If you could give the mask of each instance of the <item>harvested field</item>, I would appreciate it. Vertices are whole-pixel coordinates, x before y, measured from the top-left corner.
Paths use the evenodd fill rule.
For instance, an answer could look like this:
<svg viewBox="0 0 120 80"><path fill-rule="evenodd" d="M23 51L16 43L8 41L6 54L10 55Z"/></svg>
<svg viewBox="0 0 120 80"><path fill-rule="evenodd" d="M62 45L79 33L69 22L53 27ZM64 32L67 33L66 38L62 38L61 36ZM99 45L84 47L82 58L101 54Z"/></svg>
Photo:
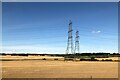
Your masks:
<svg viewBox="0 0 120 80"><path fill-rule="evenodd" d="M89 62L83 61L76 62L74 61L69 61L55 60L52 58L49 57L49 59L53 59L53 60L25 60L21 61L23 60L17 61L18 60L8 61L2 61L2 74L3 78L90 78L92 76L94 78L117 78L118 76L118 62L97 62L91 61L93 62L87 61ZM23 57L18 57L21 59L23 59ZM7 59L9 58L5 57L3 58ZM14 58L11 58L9 55L10 59L12 59ZM17 59L19 58L14 57ZM44 58L43 56L41 59ZM37 57L36 55L36 58L34 57L36 59ZM59 59L58 56L57 58ZM32 55L31 58L32 59ZM55 56L54 58L56 58ZM61 57L60 59L62 59Z"/></svg>
<svg viewBox="0 0 120 80"><path fill-rule="evenodd" d="M105 59L103 60L110 59L115 60L119 60L119 58L117 57L111 57L107 58L95 58L99 60Z"/></svg>

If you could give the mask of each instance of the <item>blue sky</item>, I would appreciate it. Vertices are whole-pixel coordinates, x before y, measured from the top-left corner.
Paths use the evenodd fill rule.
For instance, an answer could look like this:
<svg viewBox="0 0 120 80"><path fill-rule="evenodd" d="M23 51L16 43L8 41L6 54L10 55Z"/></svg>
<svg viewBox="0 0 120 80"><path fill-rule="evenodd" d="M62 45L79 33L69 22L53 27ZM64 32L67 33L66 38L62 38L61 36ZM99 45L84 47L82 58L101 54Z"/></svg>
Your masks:
<svg viewBox="0 0 120 80"><path fill-rule="evenodd" d="M69 20L72 20L73 26L73 33L74 39L72 40L75 40L75 31L79 29L80 43L80 52L118 52L118 7L117 3L113 2L106 2L100 3L94 2L86 3L82 2L76 3L59 3L55 2L45 3L41 2L37 3L32 2L30 3L24 2L26 3L20 2L22 3L14 3L10 2L12 3L3 3L3 31L3 52L18 52L45 53L59 53L64 54L66 50L67 44L67 35Z"/></svg>

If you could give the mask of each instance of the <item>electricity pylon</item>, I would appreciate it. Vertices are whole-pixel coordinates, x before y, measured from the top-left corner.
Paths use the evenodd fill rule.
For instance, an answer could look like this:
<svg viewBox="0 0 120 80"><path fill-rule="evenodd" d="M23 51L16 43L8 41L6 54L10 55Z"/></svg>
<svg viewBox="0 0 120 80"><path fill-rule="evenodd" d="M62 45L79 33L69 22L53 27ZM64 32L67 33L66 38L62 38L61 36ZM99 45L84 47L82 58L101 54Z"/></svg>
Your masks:
<svg viewBox="0 0 120 80"><path fill-rule="evenodd" d="M72 25L72 21L70 19L68 30L68 36L67 47L66 54L73 54L73 41L72 30L73 32Z"/></svg>
<svg viewBox="0 0 120 80"><path fill-rule="evenodd" d="M75 42L75 48L74 53L79 53L79 31L77 29L76 33Z"/></svg>

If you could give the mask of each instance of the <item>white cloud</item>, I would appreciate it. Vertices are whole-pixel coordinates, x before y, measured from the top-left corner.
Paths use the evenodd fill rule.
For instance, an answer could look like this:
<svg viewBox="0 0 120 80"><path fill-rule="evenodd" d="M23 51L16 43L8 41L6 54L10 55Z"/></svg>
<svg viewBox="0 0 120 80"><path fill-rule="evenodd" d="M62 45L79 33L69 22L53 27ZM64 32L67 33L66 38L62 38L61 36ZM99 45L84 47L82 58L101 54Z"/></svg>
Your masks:
<svg viewBox="0 0 120 80"><path fill-rule="evenodd" d="M100 33L102 31L97 31L97 33Z"/></svg>
<svg viewBox="0 0 120 80"><path fill-rule="evenodd" d="M97 34L102 32L100 30L96 31L93 30L92 33Z"/></svg>
<svg viewBox="0 0 120 80"><path fill-rule="evenodd" d="M42 46L44 45L40 46L36 46L30 45L32 46L24 45L22 46L4 46L2 50L2 52L11 53L49 53L47 54L51 53L55 53L53 54L60 53L65 53L64 47L62 47L56 46L58 47L50 46Z"/></svg>

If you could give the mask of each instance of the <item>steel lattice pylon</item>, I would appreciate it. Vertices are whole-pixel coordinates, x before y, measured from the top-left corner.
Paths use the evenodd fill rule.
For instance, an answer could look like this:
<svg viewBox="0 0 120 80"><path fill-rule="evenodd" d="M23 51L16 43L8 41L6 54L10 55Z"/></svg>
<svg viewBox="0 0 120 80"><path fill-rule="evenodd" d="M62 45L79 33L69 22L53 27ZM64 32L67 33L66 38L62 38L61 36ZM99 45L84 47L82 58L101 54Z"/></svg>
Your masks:
<svg viewBox="0 0 120 80"><path fill-rule="evenodd" d="M79 53L79 31L77 29L76 33L75 44L75 48L74 53Z"/></svg>
<svg viewBox="0 0 120 80"><path fill-rule="evenodd" d="M67 47L66 54L73 54L73 41L72 30L73 32L72 27L72 21L70 19L68 30L68 36Z"/></svg>

